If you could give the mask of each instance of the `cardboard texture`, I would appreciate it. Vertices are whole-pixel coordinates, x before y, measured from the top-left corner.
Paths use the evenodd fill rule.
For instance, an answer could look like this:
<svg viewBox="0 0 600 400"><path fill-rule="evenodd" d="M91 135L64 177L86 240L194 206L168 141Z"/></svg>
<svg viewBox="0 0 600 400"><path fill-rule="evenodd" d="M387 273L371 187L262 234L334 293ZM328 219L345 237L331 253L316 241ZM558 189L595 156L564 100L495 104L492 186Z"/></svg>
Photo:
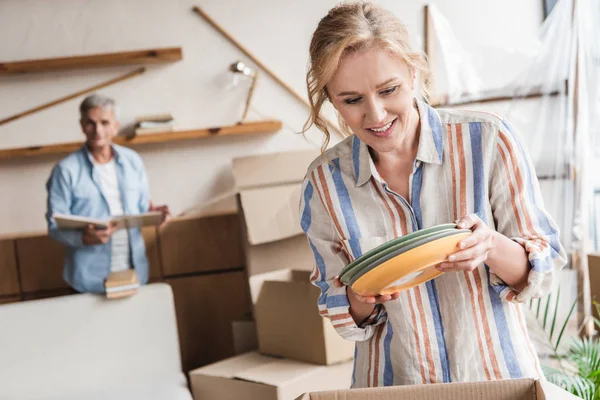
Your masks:
<svg viewBox="0 0 600 400"><path fill-rule="evenodd" d="M314 256L312 251L309 246L306 236L303 234L287 239L255 246L247 245L246 250L247 259L246 266L249 276L285 269L302 270L311 271L314 264Z"/></svg>
<svg viewBox="0 0 600 400"><path fill-rule="evenodd" d="M251 309L245 272L241 269L237 271L167 279L166 281L173 289L181 349L183 370L188 371L235 355L232 334L232 321L240 320L250 313Z"/></svg>
<svg viewBox="0 0 600 400"><path fill-rule="evenodd" d="M240 228L239 215L224 215L199 218L174 218L161 229L159 229L159 238L162 272L165 277L175 276L199 272L211 272L244 267L244 257Z"/></svg>
<svg viewBox="0 0 600 400"><path fill-rule="evenodd" d="M160 280L162 273L160 264L159 249L157 227L151 226L149 227L143 227L141 230L142 235L145 243L146 253L149 265L149 277L151 281L155 281Z"/></svg>
<svg viewBox="0 0 600 400"><path fill-rule="evenodd" d="M28 293L49 290L64 289L69 287L67 283L63 280L64 246L47 235L40 235L38 236L16 239L16 253L21 280L21 291Z"/></svg>
<svg viewBox="0 0 600 400"><path fill-rule="evenodd" d="M242 223L242 232L244 236L244 249L249 276L285 268L311 270L315 260L301 229L298 210L301 192L301 184L309 165L319 154L319 150L307 150L309 151L288 152L246 157L234 159L232 169L238 194L238 202Z"/></svg>
<svg viewBox="0 0 600 400"><path fill-rule="evenodd" d="M195 400L292 400L308 390L312 391L342 389L350 387L353 362L348 362L331 366L319 366L286 359L281 359L264 356L255 352L251 352L210 365L190 372L190 381Z"/></svg>
<svg viewBox="0 0 600 400"><path fill-rule="evenodd" d="M529 379L477 382L421 385L363 389L343 390L307 393L297 398L297 400L394 400L398 399L407 400L437 400L441 399L450 400L570 400L579 398L548 382Z"/></svg>
<svg viewBox="0 0 600 400"><path fill-rule="evenodd" d="M591 294L592 299L600 303L600 253L588 254L588 264L590 284ZM597 312L596 307L592 307L593 309L593 314L595 318L600 318Z"/></svg>
<svg viewBox="0 0 600 400"><path fill-rule="evenodd" d="M233 175L237 188L251 188L271 186L301 182L306 173L308 167L320 154L320 150L315 149L301 151L273 153L254 156L241 157L233 159Z"/></svg>
<svg viewBox="0 0 600 400"><path fill-rule="evenodd" d="M263 354L281 356L296 360L325 365L332 364L352 359L354 354L354 342L345 340L338 335L329 321L318 314L317 301L321 291L309 282L310 272L306 271L282 270L255 276L250 278L250 283L252 299L255 304L255 317L259 347L259 351Z"/></svg>

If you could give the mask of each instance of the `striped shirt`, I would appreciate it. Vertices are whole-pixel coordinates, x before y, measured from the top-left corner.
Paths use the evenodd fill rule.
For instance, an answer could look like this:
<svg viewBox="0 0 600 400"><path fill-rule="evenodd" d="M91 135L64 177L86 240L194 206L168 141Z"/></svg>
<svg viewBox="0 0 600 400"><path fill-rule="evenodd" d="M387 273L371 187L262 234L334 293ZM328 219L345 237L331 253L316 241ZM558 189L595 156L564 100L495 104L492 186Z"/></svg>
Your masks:
<svg viewBox="0 0 600 400"><path fill-rule="evenodd" d="M113 158L107 163L101 164L94 162L95 167L98 171L103 194L105 197L109 206L111 216L119 216L124 214L121 197L121 192L119 188L115 159ZM128 233L128 229L119 229L112 234L111 239L111 262L110 269L112 272L125 270L131 268L131 258Z"/></svg>
<svg viewBox="0 0 600 400"><path fill-rule="evenodd" d="M378 173L366 144L352 135L326 152L326 160L319 158L310 166L304 182L300 210L301 223L314 253L316 265L310 280L322 290L317 306L321 315L328 318L341 336L356 343L353 387L365 387L542 377L539 361L528 335L521 303L544 295L550 290L553 277L566 263L565 253L559 241L558 229L545 210L532 164L522 144L508 123L500 117L480 112L434 109L419 101L420 134L417 154L409 180L409 198L405 199L392 191ZM399 299L376 306L372 314L358 327L350 315L345 289L333 286L333 279L346 264L378 245L416 230L443 223L452 222L469 213L475 213L491 227L523 246L528 255L531 267L527 286L520 292L515 291L483 264L472 272L448 272L433 280L401 293Z"/></svg>

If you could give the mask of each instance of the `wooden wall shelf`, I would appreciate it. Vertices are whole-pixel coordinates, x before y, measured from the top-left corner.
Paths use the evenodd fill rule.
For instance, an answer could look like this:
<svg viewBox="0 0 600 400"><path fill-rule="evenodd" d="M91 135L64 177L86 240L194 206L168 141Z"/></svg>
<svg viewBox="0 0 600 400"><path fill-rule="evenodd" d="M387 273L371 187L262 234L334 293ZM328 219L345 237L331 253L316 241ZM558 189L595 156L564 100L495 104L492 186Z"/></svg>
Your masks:
<svg viewBox="0 0 600 400"><path fill-rule="evenodd" d="M94 54L68 57L6 62L0 63L0 75L29 73L85 68L137 64L162 63L179 61L183 58L181 47L166 48L150 49L121 52Z"/></svg>
<svg viewBox="0 0 600 400"><path fill-rule="evenodd" d="M277 120L264 120L262 121L250 122L229 126L193 130L175 131L171 131L138 135L132 138L128 138L120 136L114 139L115 144L131 147L138 145L161 143L221 136L228 136L250 134L264 134L278 132L282 127L282 122ZM63 154L72 152L78 150L83 144L83 142L72 142L52 145L28 147L0 150L0 159L9 159L48 154Z"/></svg>

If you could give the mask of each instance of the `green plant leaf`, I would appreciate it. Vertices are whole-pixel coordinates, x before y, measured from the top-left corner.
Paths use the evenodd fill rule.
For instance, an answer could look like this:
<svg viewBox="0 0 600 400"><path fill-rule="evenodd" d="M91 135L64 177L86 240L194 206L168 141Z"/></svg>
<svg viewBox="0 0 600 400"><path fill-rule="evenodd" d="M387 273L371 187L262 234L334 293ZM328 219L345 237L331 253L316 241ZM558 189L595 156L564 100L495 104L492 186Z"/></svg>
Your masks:
<svg viewBox="0 0 600 400"><path fill-rule="evenodd" d="M555 304L550 332L550 340L552 340L554 332L557 317L559 308L557 307L559 306L560 292L561 289L559 285Z"/></svg>
<svg viewBox="0 0 600 400"><path fill-rule="evenodd" d="M552 297L552 292L550 292L547 298L547 300L544 314L543 325L544 330L546 329L547 323L547 319L549 311L551 301Z"/></svg>
<svg viewBox="0 0 600 400"><path fill-rule="evenodd" d="M579 299L579 295L573 303L565 320L561 329L558 337L556 342L554 346L554 350L555 352L558 350L562 337L567 326L571 316Z"/></svg>

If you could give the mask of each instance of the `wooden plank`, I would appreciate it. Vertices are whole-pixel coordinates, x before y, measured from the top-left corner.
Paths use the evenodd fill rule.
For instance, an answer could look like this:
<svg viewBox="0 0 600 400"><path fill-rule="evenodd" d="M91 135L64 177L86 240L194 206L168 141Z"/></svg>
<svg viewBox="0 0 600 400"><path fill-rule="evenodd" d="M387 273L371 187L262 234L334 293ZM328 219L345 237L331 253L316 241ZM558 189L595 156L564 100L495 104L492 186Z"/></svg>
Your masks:
<svg viewBox="0 0 600 400"><path fill-rule="evenodd" d="M141 74L145 72L145 68L140 68L133 71L115 78L102 82L98 84L65 96L27 110L0 120L0 125L5 124L54 106L80 96L117 83Z"/></svg>
<svg viewBox="0 0 600 400"><path fill-rule="evenodd" d="M504 95L492 96L486 97L484 93L481 97L472 98L468 98L451 102L449 101L447 96L443 96L437 103L431 103L432 107L450 107L467 105L483 103L508 101L519 100L537 99L548 96L554 97L568 94L559 91L543 92L538 91L525 94L526 95L516 95L512 96Z"/></svg>
<svg viewBox="0 0 600 400"><path fill-rule="evenodd" d="M166 280L173 288L182 357L183 370L185 374L192 369L233 356L235 352L231 325L232 321L243 319L249 315L251 309L246 275L244 271L210 274L199 276L191 276Z"/></svg>
<svg viewBox="0 0 600 400"><path fill-rule="evenodd" d="M0 295L17 295L20 293L19 284L19 279L15 251L14 240L2 240L0 243Z"/></svg>
<svg viewBox="0 0 600 400"><path fill-rule="evenodd" d="M182 60L183 56L181 47L172 47L168 48L148 49L121 52L103 53L78 56L7 62L0 63L0 74L16 74L74 69L124 65L157 63L174 62Z"/></svg>
<svg viewBox="0 0 600 400"><path fill-rule="evenodd" d="M184 274L224 270L241 267L245 265L239 218L238 214L231 214L211 217L173 219L159 232L160 252L162 256L163 273L165 277Z"/></svg>
<svg viewBox="0 0 600 400"><path fill-rule="evenodd" d="M236 125L202 129L179 131L174 131L150 134L138 135L131 139L119 136L114 139L114 143L129 147L133 147L140 145L171 142L176 141L198 139L219 136L223 136L253 134L265 134L277 132L282 128L282 122L275 120L266 120L262 121L250 122ZM0 150L0 159L6 159L26 157L49 154L63 154L70 153L77 150L82 146L84 142L73 142L51 145L26 147L10 149Z"/></svg>
<svg viewBox="0 0 600 400"><path fill-rule="evenodd" d="M159 281L162 275L162 270L160 265L160 261L158 239L157 228L153 226L148 226L141 229L142 235L144 239L146 250L146 254L149 264L149 275L150 281Z"/></svg>
<svg viewBox="0 0 600 400"><path fill-rule="evenodd" d="M21 288L23 292L36 292L46 290L64 289L70 287L63 279L64 250L63 245L46 235L36 237L17 239L16 244L17 259L21 277Z"/></svg>

